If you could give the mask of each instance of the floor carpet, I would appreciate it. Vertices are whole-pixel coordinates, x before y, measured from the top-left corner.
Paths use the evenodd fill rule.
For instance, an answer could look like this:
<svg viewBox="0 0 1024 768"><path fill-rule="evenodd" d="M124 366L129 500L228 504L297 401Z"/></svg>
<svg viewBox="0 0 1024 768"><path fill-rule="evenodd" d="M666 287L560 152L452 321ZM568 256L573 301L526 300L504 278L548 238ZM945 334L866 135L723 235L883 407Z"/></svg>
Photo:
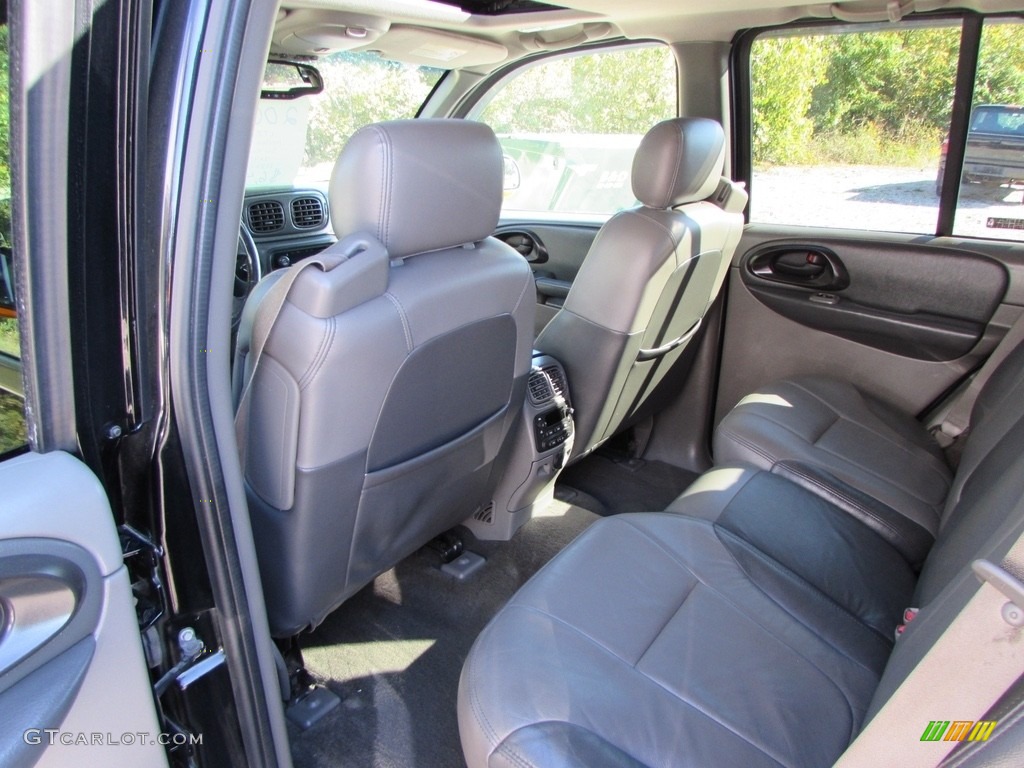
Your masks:
<svg viewBox="0 0 1024 768"><path fill-rule="evenodd" d="M569 467L559 477L555 495L563 501L581 506L601 515L608 515L628 512L657 511L663 510L697 478L698 474L663 462L629 458L626 453L610 449L602 449Z"/></svg>
<svg viewBox="0 0 1024 768"><path fill-rule="evenodd" d="M302 642L307 669L343 699L340 707L304 733L289 725L295 767L354 766L361 768L443 768L464 766L456 718L457 687L462 664L476 636L496 612L526 580L597 518L591 511L555 500L544 512L525 525L510 543L478 542L467 534L466 548L488 558L483 568L462 582L438 571L439 556L428 549L420 550L345 603Z"/></svg>

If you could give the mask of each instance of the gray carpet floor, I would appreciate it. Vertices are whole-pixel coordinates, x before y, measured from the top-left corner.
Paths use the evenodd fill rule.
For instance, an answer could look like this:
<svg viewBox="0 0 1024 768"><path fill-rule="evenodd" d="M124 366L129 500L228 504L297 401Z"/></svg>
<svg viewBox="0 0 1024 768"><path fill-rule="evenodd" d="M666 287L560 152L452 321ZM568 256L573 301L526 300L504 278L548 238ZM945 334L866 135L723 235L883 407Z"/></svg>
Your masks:
<svg viewBox="0 0 1024 768"><path fill-rule="evenodd" d="M554 500L544 513L527 523L509 543L478 542L467 534L466 548L488 558L483 568L462 582L438 571L439 556L427 549L415 553L344 604L302 642L307 669L343 699L340 707L306 732L289 727L295 767L350 766L372 768L443 768L464 766L456 718L457 687L462 664L476 636L514 591L598 517L586 509Z"/></svg>
<svg viewBox="0 0 1024 768"><path fill-rule="evenodd" d="M587 508L599 515L607 515L630 512L662 511L697 478L698 474L664 462L629 458L622 452L603 448L594 454L566 468L559 477L556 493L558 499Z"/></svg>

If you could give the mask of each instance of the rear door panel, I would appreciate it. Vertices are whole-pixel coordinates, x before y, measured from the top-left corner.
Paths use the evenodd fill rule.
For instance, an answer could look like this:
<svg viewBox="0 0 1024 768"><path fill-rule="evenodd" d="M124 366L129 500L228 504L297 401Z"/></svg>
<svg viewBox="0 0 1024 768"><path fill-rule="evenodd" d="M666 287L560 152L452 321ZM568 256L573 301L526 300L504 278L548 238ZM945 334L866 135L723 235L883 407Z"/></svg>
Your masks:
<svg viewBox="0 0 1024 768"><path fill-rule="evenodd" d="M800 228L749 226L740 244L730 277L716 415L719 421L738 400L771 380L806 374L824 374L842 378L912 414L920 414L978 365L993 346L1010 311L999 312L1010 282L1008 268L996 259L973 250L950 247L931 238L861 233L857 235ZM846 272L844 281L812 285L817 276L788 269L802 253L832 253ZM764 270L765 252L783 254L787 261L778 275Z"/></svg>
<svg viewBox="0 0 1024 768"><path fill-rule="evenodd" d="M95 477L82 463L63 452L32 453L0 462L0 608L0 764L7 766L163 766L167 763L140 638L129 581L106 495Z"/></svg>

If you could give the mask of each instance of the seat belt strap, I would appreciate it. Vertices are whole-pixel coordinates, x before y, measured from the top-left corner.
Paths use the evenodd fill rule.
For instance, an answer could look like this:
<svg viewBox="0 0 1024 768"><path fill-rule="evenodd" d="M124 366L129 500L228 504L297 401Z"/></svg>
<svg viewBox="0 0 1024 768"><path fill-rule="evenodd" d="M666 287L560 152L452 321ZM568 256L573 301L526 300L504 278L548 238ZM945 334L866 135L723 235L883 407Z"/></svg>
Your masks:
<svg viewBox="0 0 1024 768"><path fill-rule="evenodd" d="M257 371L269 336L283 308L290 290L298 278L308 269L315 266L327 273L348 259L345 255L333 255L316 258L308 258L289 268L268 291L254 321L249 355L252 361L250 374L245 384L235 417L235 429L243 468L245 464L246 442L244 438L248 425L251 394Z"/></svg>
<svg viewBox="0 0 1024 768"><path fill-rule="evenodd" d="M974 406L982 389L1002 362L1024 339L1024 310L1022 310L985 362L975 374L970 382L953 403L935 433L936 439L943 447L947 447L968 429Z"/></svg>
<svg viewBox="0 0 1024 768"><path fill-rule="evenodd" d="M981 719L1024 672L1024 583L1015 574L1024 574L1024 535L1019 537L1000 567L981 559L971 565L983 584L836 763L837 768L872 768L883 765L898 765L902 768L934 768L962 741L986 741L994 725ZM954 721L933 721L948 714L962 719Z"/></svg>

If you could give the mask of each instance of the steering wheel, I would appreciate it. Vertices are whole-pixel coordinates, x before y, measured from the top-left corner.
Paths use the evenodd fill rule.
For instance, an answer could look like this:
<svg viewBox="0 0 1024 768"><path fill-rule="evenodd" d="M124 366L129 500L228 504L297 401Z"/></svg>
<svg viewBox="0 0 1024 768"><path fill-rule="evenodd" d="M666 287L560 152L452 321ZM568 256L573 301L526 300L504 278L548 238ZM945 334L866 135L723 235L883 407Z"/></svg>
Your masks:
<svg viewBox="0 0 1024 768"><path fill-rule="evenodd" d="M251 292L262 276L262 272L258 249L247 227L243 222L240 226L236 258L235 275L233 293L232 324L232 333L236 331L239 325L246 300Z"/></svg>

